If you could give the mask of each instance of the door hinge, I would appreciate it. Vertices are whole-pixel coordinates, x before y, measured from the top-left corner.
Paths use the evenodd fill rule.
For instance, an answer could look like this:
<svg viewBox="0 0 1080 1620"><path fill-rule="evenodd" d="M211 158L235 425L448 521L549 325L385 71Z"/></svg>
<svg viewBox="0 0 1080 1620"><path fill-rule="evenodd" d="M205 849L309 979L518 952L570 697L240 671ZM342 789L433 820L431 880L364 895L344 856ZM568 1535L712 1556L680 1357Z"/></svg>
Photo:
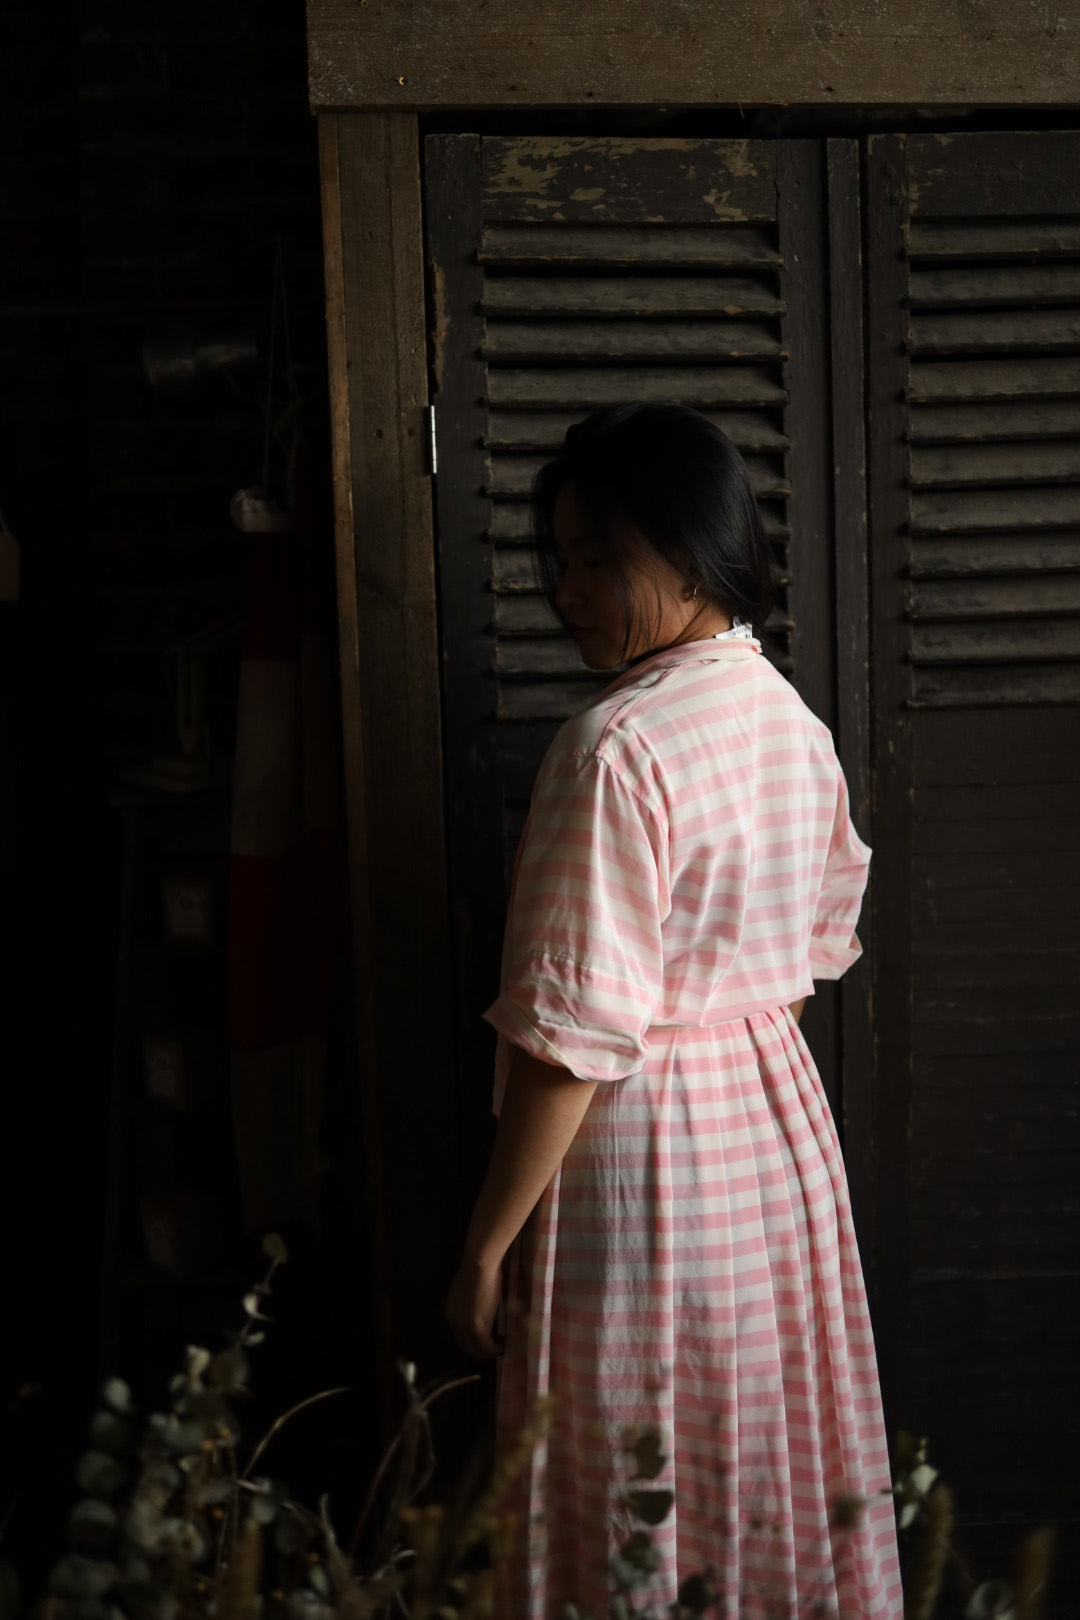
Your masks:
<svg viewBox="0 0 1080 1620"><path fill-rule="evenodd" d="M429 421L429 455L430 463L429 470L431 475L435 475L437 471L436 415L435 405L429 405L427 409Z"/></svg>

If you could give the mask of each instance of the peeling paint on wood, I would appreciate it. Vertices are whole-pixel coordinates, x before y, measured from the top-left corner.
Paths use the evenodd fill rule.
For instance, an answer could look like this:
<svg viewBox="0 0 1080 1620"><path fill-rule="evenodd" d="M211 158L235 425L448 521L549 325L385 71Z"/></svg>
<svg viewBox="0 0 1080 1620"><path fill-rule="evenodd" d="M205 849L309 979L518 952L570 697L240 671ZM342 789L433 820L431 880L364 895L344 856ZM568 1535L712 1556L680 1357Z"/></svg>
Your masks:
<svg viewBox="0 0 1080 1620"><path fill-rule="evenodd" d="M492 107L790 105L794 104L1067 106L1075 103L1078 20L1075 9L1035 0L902 0L890 7L864 0L833 0L826 18L819 0L781 0L766 13L745 0L637 0L599 0L589 7L560 0L535 0L525 9L515 0L458 0L451 6L404 0L359 7L354 0L308 0L309 76L312 105L324 107Z"/></svg>

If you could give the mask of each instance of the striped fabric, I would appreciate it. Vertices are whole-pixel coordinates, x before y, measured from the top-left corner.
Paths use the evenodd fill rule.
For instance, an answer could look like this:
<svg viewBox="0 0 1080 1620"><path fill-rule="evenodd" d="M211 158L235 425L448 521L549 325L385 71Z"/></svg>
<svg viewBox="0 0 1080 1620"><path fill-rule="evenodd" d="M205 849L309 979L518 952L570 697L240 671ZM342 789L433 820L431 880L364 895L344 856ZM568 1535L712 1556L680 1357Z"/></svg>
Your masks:
<svg viewBox="0 0 1080 1620"><path fill-rule="evenodd" d="M599 1084L580 1130L506 1261L505 1350L498 1371L498 1448L511 1446L537 1394L554 1397L549 1429L516 1487L517 1543L499 1570L499 1620L562 1620L565 1603L603 1620L613 1591L608 1558L636 1527L621 1502L636 1467L626 1445L655 1426L666 1461L653 1486L675 1491L675 1508L651 1534L661 1562L636 1602L672 1603L685 1576L710 1571L725 1620L806 1616L893 1617L902 1614L889 1470L873 1344L838 1138L812 1058L787 1004L813 992L813 979L836 978L861 954L855 931L871 853L856 835L830 733L750 641L692 641L639 662L561 729L541 767L515 867L504 946L501 995L484 1016L498 1029L495 1108L501 1107L511 1043ZM843 1508L850 1494L871 1499L853 1529Z"/></svg>

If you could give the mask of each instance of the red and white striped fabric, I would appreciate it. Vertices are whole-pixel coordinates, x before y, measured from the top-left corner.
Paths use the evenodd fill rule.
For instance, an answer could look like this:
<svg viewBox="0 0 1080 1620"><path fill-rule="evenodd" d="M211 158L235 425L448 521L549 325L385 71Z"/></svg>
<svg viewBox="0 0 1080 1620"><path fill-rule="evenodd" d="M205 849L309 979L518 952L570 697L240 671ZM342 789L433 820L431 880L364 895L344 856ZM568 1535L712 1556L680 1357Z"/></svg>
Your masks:
<svg viewBox="0 0 1080 1620"><path fill-rule="evenodd" d="M674 1509L652 1533L661 1563L638 1599L670 1604L686 1575L711 1571L725 1620L805 1616L892 1617L902 1614L889 1467L873 1343L839 1143L814 1062L787 1005L843 972L862 952L854 931L871 856L850 822L847 790L828 729L761 655L758 641L694 641L643 659L561 729L542 765L515 865L499 998L484 1016L498 1029L495 1108L500 1109L511 1043L599 1082L580 1130L506 1261L506 1344L498 1375L498 1449L512 1445L537 1394L554 1397L549 1429L516 1487L517 1545L498 1570L500 1620L562 1620L565 1603L602 1620L613 1590L608 1558L636 1527L621 1502L637 1465L625 1446L655 1426L667 1461L652 1485L675 1491ZM851 1494L870 1500L853 1530L843 1509Z"/></svg>

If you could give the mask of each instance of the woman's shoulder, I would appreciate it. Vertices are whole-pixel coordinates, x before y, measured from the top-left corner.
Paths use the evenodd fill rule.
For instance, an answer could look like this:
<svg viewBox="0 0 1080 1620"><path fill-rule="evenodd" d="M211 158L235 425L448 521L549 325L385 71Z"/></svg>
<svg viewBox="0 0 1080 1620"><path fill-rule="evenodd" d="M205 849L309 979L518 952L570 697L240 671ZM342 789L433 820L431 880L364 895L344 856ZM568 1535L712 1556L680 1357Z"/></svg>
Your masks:
<svg viewBox="0 0 1080 1620"><path fill-rule="evenodd" d="M597 761L632 779L655 781L663 774L666 755L681 756L689 732L707 731L717 743L727 735L744 743L752 732L800 734L813 754L834 753L832 730L809 707L790 680L761 655L730 662L703 657L632 672L564 722L550 745L545 765L579 768L586 759Z"/></svg>

